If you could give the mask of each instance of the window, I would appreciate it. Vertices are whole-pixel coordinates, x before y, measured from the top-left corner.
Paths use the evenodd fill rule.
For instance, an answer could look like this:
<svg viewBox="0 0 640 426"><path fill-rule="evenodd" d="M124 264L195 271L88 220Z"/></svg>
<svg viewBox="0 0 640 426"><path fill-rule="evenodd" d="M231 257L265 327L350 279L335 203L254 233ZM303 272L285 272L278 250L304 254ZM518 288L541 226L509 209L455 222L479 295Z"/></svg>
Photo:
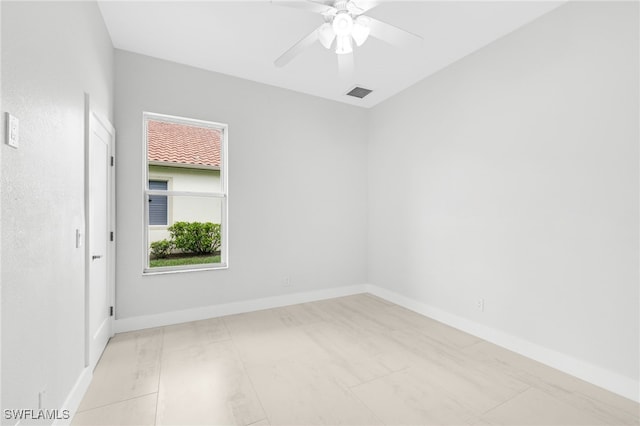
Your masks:
<svg viewBox="0 0 640 426"><path fill-rule="evenodd" d="M228 265L227 186L226 150L227 146L227 125L217 123L144 112L145 181L144 194L145 218L145 273L159 273L191 270L224 268Z"/></svg>
<svg viewBox="0 0 640 426"><path fill-rule="evenodd" d="M168 210L167 195L149 195L149 225L168 225ZM149 180L149 190L157 190L168 191L168 181Z"/></svg>

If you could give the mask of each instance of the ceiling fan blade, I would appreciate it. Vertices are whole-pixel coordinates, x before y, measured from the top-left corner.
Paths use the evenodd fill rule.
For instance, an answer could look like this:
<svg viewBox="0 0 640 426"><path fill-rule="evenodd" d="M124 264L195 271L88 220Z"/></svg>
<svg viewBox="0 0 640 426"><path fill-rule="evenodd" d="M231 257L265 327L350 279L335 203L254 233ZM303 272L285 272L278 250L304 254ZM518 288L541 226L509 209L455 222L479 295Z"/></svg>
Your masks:
<svg viewBox="0 0 640 426"><path fill-rule="evenodd" d="M398 47L409 49L416 49L422 46L423 41L422 37L404 30L392 25L367 16L370 21L369 25L370 31L370 35Z"/></svg>
<svg viewBox="0 0 640 426"><path fill-rule="evenodd" d="M304 50L313 45L318 39L318 29L314 29L314 30L302 39L295 44L278 58L274 62L275 66L282 67L290 62L290 61Z"/></svg>
<svg viewBox="0 0 640 426"><path fill-rule="evenodd" d="M381 1L357 0L352 0L346 5L350 12L355 13L359 15L368 11L380 5Z"/></svg>
<svg viewBox="0 0 640 426"><path fill-rule="evenodd" d="M316 2L312 1L302 1L304 0L293 1L271 0L271 3L279 6L290 7L304 10L315 13L324 14L335 12L335 8L330 5Z"/></svg>

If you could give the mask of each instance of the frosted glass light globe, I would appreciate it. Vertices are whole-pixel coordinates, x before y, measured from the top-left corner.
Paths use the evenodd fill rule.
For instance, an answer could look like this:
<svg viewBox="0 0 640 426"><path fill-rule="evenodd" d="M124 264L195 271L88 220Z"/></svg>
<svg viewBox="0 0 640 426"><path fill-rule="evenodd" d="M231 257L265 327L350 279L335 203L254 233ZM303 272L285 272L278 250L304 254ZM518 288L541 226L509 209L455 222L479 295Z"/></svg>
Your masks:
<svg viewBox="0 0 640 426"><path fill-rule="evenodd" d="M334 31L337 36L345 36L350 35L353 29L354 23L352 17L347 13L338 13L334 18L332 24Z"/></svg>

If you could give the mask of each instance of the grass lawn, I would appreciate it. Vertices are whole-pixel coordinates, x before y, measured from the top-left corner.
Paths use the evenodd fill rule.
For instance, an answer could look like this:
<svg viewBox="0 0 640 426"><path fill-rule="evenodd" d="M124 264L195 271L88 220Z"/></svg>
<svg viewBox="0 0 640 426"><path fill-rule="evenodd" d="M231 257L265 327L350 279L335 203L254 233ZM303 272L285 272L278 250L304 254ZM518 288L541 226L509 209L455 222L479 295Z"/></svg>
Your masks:
<svg viewBox="0 0 640 426"><path fill-rule="evenodd" d="M203 264L214 263L220 263L220 255L211 255L207 256L199 256L181 257L177 257L161 259L150 259L150 268L159 267L173 266L190 265Z"/></svg>

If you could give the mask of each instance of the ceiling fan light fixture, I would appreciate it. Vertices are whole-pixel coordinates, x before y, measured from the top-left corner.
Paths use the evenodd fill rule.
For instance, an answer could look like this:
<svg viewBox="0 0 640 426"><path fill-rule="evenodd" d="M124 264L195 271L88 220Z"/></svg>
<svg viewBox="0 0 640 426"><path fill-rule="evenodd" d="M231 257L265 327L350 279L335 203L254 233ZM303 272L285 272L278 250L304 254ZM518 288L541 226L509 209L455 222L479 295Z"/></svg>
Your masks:
<svg viewBox="0 0 640 426"><path fill-rule="evenodd" d="M272 0L272 2L303 9L319 14L323 17L324 23L301 39L282 54L274 62L275 67L283 67L303 51L318 42L328 49L339 55L338 60L341 70L345 69L344 64L351 64L349 68L353 68L353 58L351 54L356 47L364 44L371 33L377 38L396 46L417 49L422 45L423 39L419 36L379 20L363 15L383 0L305 0L292 1Z"/></svg>
<svg viewBox="0 0 640 426"><path fill-rule="evenodd" d="M361 46L367 39L370 33L370 19L365 16L358 16L355 20L351 34L358 47Z"/></svg>
<svg viewBox="0 0 640 426"><path fill-rule="evenodd" d="M320 42L325 48L330 49L334 39L335 39L336 35L331 24L329 23L324 23L318 30L318 38Z"/></svg>
<svg viewBox="0 0 640 426"><path fill-rule="evenodd" d="M354 25L353 19L350 14L345 12L341 12L336 15L333 20L332 25L333 29L335 33L338 37L350 35L353 29Z"/></svg>
<svg viewBox="0 0 640 426"><path fill-rule="evenodd" d="M349 35L344 35L346 36L338 36L337 38L336 51L335 49L336 54L348 54L353 52L352 39L353 38Z"/></svg>

